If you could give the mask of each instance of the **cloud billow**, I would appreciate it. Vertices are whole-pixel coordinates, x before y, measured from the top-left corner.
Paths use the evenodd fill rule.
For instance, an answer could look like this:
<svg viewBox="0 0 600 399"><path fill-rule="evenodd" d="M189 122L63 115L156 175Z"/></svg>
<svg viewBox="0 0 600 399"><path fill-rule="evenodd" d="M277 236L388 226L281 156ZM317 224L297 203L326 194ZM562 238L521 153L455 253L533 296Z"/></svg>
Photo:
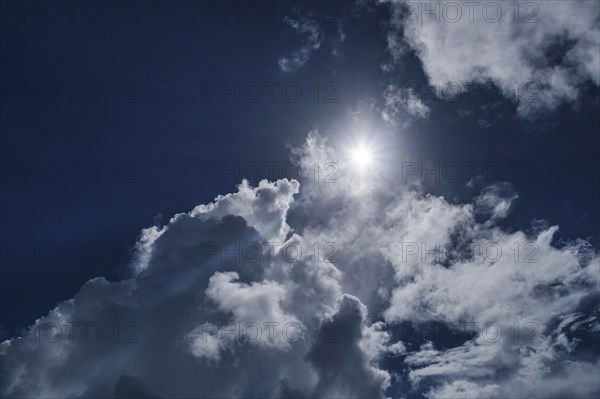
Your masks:
<svg viewBox="0 0 600 399"><path fill-rule="evenodd" d="M114 282L99 278L88 281L72 299L59 304L20 337L0 343L1 396L8 398L35 397L46 398L209 397L383 398L396 388L400 374L407 377L404 396L423 395L431 398L557 396L590 397L598 394L598 347L592 346L600 331L598 301L599 253L582 239L558 246L552 241L558 226L545 227L533 232L506 231L496 223L509 213L516 195L510 187L499 183L483 190L473 203L455 204L424 192L414 185L391 185L370 175L368 186L358 189L365 174L358 176L326 139L313 131L303 146L292 151L296 162L307 171L301 180L261 181L255 188L242 181L237 191L173 217L165 225L142 230L130 279ZM434 340L408 340L396 331L402 323L435 323L462 333L463 340L448 346ZM340 165L336 184L312 180L308 167L326 161ZM35 334L48 325L61 328L44 335ZM431 256L436 245L446 250L438 256ZM473 254L462 251L464 247L478 248ZM264 251L258 257L250 248Z"/></svg>

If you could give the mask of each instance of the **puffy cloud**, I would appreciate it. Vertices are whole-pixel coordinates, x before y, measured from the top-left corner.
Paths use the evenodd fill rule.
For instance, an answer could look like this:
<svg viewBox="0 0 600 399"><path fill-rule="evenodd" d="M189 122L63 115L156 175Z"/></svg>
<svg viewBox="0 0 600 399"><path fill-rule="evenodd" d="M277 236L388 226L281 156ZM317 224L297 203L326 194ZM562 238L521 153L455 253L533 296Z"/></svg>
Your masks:
<svg viewBox="0 0 600 399"><path fill-rule="evenodd" d="M289 227L286 222L286 214L293 200L293 196L298 193L299 185L297 181L279 180L275 185L264 180L255 188L250 187L247 181L243 181L239 187L237 193L223 196L218 196L214 202L208 205L199 205L190 214L204 220L211 218L228 215L238 215L247 220L249 224L255 228L265 240L269 240L282 242L289 231Z"/></svg>
<svg viewBox="0 0 600 399"><path fill-rule="evenodd" d="M556 331L556 315L568 315L581 308L586 301L597 296L600 269L597 251L581 239L556 247L552 241L558 227L541 227L534 232L506 231L494 224L495 220L506 216L517 195L510 185L501 182L485 188L472 204L453 204L440 197L425 194L407 185L397 184L393 187L368 175L371 183L368 190L358 191L352 189L358 175L319 135L312 135L305 149L298 151L299 163L307 168L328 159L339 162L338 187L322 184L301 189L300 197L305 200L302 210L312 217L302 217L303 236L306 241L336 242L339 247L336 264L343 274L342 290L360 298L368 307L370 314L384 319L388 328L405 323L440 322L452 331L463 332L472 337L453 348L435 350L433 346L415 350L402 343L397 354L404 354L412 385L434 397L460 391L472 396L519 397L549 392L545 383L555 380L557 392L567 392L567 385L560 386L558 375L569 376L569 372L556 366L569 361L581 369L593 369L597 364L569 350L572 345L581 345L577 339L567 340ZM598 382L582 379L586 385L577 391L581 397L600 390ZM443 336L438 338L438 344L448 345ZM580 340L588 343L594 340L588 335ZM588 330L593 331L594 321L590 320ZM371 345L375 347L378 341L373 339Z"/></svg>
<svg viewBox="0 0 600 399"><path fill-rule="evenodd" d="M557 1L521 3L483 1L469 4L465 2L429 2L389 1L393 10L388 41L388 47L393 59L398 63L407 49L398 43L406 43L416 52L431 83L439 89L450 82L467 90L470 83L495 83L507 97L515 101L520 115L529 116L539 110L552 109L564 102L573 103L577 101L581 86L588 82L600 85L600 41L599 28L600 4L596 1L583 0L575 5L571 2Z"/></svg>
<svg viewBox="0 0 600 399"><path fill-rule="evenodd" d="M325 322L324 331L332 331L333 335L330 341L324 339L314 344L307 356L308 360L314 365L320 378L314 390L314 397L322 398L333 397L356 398L382 398L384 389L389 385L389 375L384 371L371 367L365 354L360 345L363 334L363 327L367 314L367 309L358 298L348 295L344 295L339 302L337 311L330 320Z"/></svg>
<svg viewBox="0 0 600 399"><path fill-rule="evenodd" d="M233 314L233 323L247 327L251 326L259 331L252 338L256 340L259 345L281 349L289 349L290 343L283 334L274 333L275 327L281 325L286 333L289 326L301 331L305 328L298 319L282 310L280 304L284 297L286 292L284 287L276 282L268 281L248 285L235 282L240 277L235 271L226 273L216 273L209 280L209 286L205 294L215 302L220 310ZM265 326L269 327L267 336L262 337L262 330ZM232 327L224 327L228 330L232 330ZM273 328L269 325L271 322Z"/></svg>
<svg viewBox="0 0 600 399"><path fill-rule="evenodd" d="M265 397L384 397L402 389L401 395L485 397L563 396L586 397L597 395L600 388L591 375L598 370L599 297L600 265L597 250L581 239L558 246L553 240L557 226L540 226L532 232L506 231L494 222L505 215L516 195L510 187L499 184L484 189L471 203L459 204L425 193L411 184L389 184L381 173L366 174L347 164L341 153L314 131L303 146L293 150L293 158L304 170L302 181L260 182L256 188L243 181L235 193L217 197L214 202L174 216L166 225L142 230L130 279L111 283L99 277L88 282L73 299L63 302L35 323L24 336L0 343L1 397ZM422 345L422 338L412 342L397 331L405 323L436 323L464 338L454 344L439 336ZM314 163L335 165L335 180L314 179ZM61 327L63 334L50 333L38 334L48 325ZM65 326L74 326L72 335L66 334Z"/></svg>
<svg viewBox="0 0 600 399"><path fill-rule="evenodd" d="M266 320L279 323L295 319L279 306L273 294L282 295L281 282L261 282L270 257L243 256L243 249L262 244L268 240L284 240L289 228L285 222L285 215L298 189L298 182L281 180L271 183L264 181L254 188L243 182L236 193L216 198L215 202L175 216L161 229L154 227L142 233L132 279L112 283L100 278L89 281L73 299L61 303L46 316L39 319L23 337L3 342L0 346L2 387L1 397L112 397L140 391L129 377L143 384L145 390L161 397L233 396L235 391L256 390L257 381L251 372L285 376L292 370L289 380L311 384L311 371L307 365L304 372L295 368L306 364L303 357L310 344L308 337L284 353L279 348L288 342L276 341L273 349L289 360L268 362L268 351L261 351L267 341L243 342L223 355L224 341L210 340L208 345L192 345L190 335L200 326L210 323L223 328L255 318L256 324ZM276 381L263 383L265 394L277 391L278 385ZM175 376L165 373L164 369L178 370ZM252 227L242 215L257 222ZM229 294L238 293L239 304ZM233 291L223 293L222 287Z"/></svg>

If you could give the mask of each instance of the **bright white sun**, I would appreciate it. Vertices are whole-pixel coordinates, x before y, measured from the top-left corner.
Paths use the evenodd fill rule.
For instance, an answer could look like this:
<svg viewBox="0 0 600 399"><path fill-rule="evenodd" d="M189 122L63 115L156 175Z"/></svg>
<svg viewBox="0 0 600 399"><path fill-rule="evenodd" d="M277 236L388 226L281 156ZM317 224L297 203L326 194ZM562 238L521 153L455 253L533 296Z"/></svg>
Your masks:
<svg viewBox="0 0 600 399"><path fill-rule="evenodd" d="M358 145L353 149L352 149L350 153L353 162L361 171L373 163L373 155L371 150L367 146L363 145Z"/></svg>

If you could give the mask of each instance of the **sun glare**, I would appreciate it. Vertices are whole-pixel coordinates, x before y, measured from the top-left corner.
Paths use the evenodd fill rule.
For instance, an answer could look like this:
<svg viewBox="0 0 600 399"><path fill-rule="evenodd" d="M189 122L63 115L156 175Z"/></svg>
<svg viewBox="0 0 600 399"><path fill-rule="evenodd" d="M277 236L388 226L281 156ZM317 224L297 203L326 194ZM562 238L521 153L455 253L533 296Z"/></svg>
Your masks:
<svg viewBox="0 0 600 399"><path fill-rule="evenodd" d="M373 160L373 155L371 150L365 145L358 145L353 149L351 151L351 157L354 164L361 170L362 170L372 164Z"/></svg>

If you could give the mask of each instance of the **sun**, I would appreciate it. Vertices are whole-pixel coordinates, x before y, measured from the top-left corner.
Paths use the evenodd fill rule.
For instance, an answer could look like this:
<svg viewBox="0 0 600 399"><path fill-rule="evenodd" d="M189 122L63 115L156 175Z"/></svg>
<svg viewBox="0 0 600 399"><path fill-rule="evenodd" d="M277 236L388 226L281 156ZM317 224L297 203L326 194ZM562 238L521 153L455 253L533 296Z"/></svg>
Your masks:
<svg viewBox="0 0 600 399"><path fill-rule="evenodd" d="M353 163L359 170L363 170L372 164L374 160L373 157L373 153L371 149L367 145L363 144L357 144L350 152L350 156Z"/></svg>

